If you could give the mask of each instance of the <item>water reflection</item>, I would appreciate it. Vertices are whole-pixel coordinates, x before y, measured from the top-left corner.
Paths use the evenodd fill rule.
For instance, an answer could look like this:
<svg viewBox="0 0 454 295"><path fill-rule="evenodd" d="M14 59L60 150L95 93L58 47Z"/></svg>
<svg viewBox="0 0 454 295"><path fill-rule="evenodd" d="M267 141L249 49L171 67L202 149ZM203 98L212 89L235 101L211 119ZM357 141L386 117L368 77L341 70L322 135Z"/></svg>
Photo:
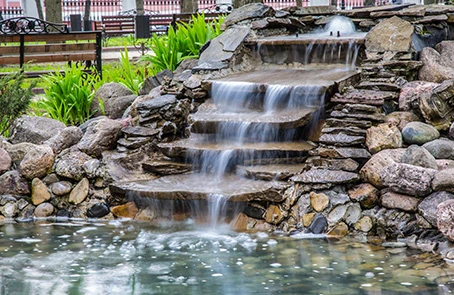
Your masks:
<svg viewBox="0 0 454 295"><path fill-rule="evenodd" d="M301 236L297 238L271 237L263 233L257 234L233 233L226 230L213 231L208 228L201 229L187 223L169 223L156 226L115 221L107 224L62 223L6 224L0 227L1 246L0 277L1 294L450 294L453 289L454 267L446 264L435 255L417 253L401 248L386 248L352 242L328 240L322 237Z"/></svg>

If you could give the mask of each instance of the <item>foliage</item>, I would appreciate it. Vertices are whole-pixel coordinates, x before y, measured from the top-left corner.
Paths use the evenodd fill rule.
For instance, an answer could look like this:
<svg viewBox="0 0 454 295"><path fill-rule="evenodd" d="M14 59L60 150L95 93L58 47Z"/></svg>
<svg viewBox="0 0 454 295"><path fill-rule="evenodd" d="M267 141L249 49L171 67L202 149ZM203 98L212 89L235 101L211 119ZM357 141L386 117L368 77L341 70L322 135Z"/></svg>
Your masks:
<svg viewBox="0 0 454 295"><path fill-rule="evenodd" d="M24 87L24 81L25 77L19 72L0 77L0 135L6 135L10 125L14 120L25 112L29 105L33 96L32 88L36 85L33 82L26 87Z"/></svg>
<svg viewBox="0 0 454 295"><path fill-rule="evenodd" d="M204 14L200 14L196 16L192 16L192 20L188 23L179 23L176 30L170 27L167 35L159 35L153 34L150 46L152 50L152 54L143 56L141 60L149 62L151 74L154 75L165 69L175 70L180 63L185 59L198 57L200 50L205 43L219 35L221 32L220 27L225 17L223 17L211 22L206 22Z"/></svg>
<svg viewBox="0 0 454 295"><path fill-rule="evenodd" d="M91 117L90 109L94 94L95 88L99 87L99 80L97 76L84 72L83 68L72 64L71 68L63 73L57 72L49 75L43 76L45 94L44 98L38 101L35 108L42 110L44 114L62 122L67 125L74 125L81 124Z"/></svg>

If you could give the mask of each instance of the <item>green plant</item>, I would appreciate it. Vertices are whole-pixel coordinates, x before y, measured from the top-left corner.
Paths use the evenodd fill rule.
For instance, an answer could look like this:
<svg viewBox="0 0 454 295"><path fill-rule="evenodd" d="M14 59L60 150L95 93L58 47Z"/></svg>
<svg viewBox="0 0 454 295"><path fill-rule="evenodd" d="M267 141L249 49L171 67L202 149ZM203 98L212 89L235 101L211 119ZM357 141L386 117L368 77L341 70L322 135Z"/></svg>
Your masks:
<svg viewBox="0 0 454 295"><path fill-rule="evenodd" d="M25 87L24 86L24 81L25 77L19 72L10 74L0 77L0 135L7 135L11 122L24 113L29 106L33 94L32 90L36 83L32 83Z"/></svg>
<svg viewBox="0 0 454 295"><path fill-rule="evenodd" d="M36 107L42 110L43 113L66 124L74 125L81 124L91 117L90 109L94 94L95 87L97 86L99 80L97 76L84 72L83 67L72 65L69 70L62 73L58 72L49 75L43 76L45 97L37 102Z"/></svg>
<svg viewBox="0 0 454 295"><path fill-rule="evenodd" d="M121 75L119 81L119 83L130 89L134 94L137 94L141 87L145 79L145 73L138 68L134 71L131 65L127 48L125 47L124 51L121 51L120 54L121 54L120 61L122 68Z"/></svg>
<svg viewBox="0 0 454 295"><path fill-rule="evenodd" d="M150 46L152 50L152 54L141 57L142 61L149 62L150 74L154 75L165 69L175 70L180 63L185 59L198 57L200 50L205 43L217 36L221 33L220 27L224 19L222 16L218 21L206 22L204 14L194 15L189 23L178 24L176 30L170 27L167 35L159 35L154 34L151 39Z"/></svg>

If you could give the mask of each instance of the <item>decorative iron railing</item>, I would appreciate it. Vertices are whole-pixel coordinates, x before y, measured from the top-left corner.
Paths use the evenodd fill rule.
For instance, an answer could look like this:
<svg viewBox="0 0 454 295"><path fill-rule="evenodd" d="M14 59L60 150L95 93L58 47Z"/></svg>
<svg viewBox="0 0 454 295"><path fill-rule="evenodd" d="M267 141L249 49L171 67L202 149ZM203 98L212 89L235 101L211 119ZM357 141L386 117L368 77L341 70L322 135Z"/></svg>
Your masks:
<svg viewBox="0 0 454 295"><path fill-rule="evenodd" d="M8 35L27 34L45 34L54 32L63 33L68 33L69 30L66 24L59 24L47 22L40 19L35 18L31 17L15 17L0 21L0 33Z"/></svg>

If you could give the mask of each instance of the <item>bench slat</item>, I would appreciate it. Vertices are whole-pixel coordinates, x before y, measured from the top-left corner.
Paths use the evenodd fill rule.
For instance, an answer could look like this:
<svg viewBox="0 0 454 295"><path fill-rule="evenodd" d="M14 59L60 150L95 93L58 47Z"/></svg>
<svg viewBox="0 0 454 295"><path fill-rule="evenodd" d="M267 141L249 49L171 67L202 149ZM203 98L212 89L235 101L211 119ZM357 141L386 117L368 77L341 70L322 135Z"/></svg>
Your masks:
<svg viewBox="0 0 454 295"><path fill-rule="evenodd" d="M34 34L24 35L24 42L61 42L69 40L79 41L96 40L96 32L80 32L76 33L52 34ZM3 43L16 42L20 42L20 35L0 35L0 42Z"/></svg>
<svg viewBox="0 0 454 295"><path fill-rule="evenodd" d="M27 44L24 48L25 53L33 53L56 52L64 52L81 51L85 51L89 50L94 51L96 50L96 43L83 43L67 44L61 43L63 44L53 44L31 45ZM2 46L0 50L0 54L18 54L20 46L16 46Z"/></svg>
<svg viewBox="0 0 454 295"><path fill-rule="evenodd" d="M67 62L72 61L76 62L79 61L96 60L96 54L91 52L74 52L72 53L53 53L37 55L25 55L24 58L25 63L44 63L63 62ZM19 56L7 55L3 55L5 56L0 56L0 65L19 64L20 60Z"/></svg>

